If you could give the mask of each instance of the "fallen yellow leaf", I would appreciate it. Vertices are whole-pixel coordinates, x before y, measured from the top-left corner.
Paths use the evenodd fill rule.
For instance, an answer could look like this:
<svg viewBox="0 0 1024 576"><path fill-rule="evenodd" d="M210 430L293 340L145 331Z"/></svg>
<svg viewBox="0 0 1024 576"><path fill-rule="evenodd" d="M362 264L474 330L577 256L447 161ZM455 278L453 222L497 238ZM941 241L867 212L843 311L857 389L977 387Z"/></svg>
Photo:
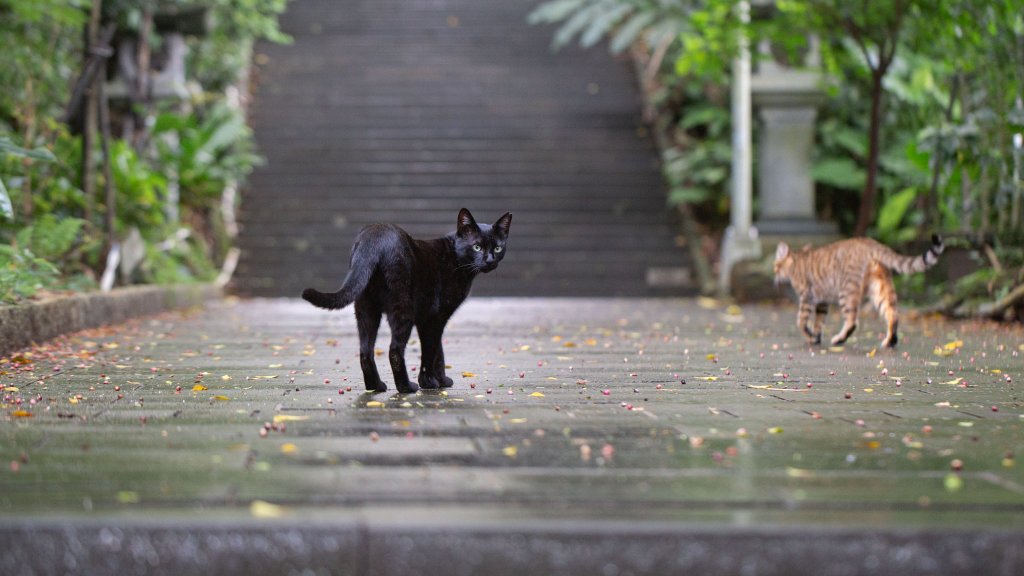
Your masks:
<svg viewBox="0 0 1024 576"><path fill-rule="evenodd" d="M462 373L462 377L465 378L472 378L476 377L476 374L471 372L465 371L463 372Z"/></svg>
<svg viewBox="0 0 1024 576"><path fill-rule="evenodd" d="M119 491L117 494L117 499L119 503L126 504L136 504L140 502L140 497L138 493L133 491Z"/></svg>
<svg viewBox="0 0 1024 576"><path fill-rule="evenodd" d="M197 391L204 391L209 389L204 385L200 384L197 384L193 386L192 391L196 392Z"/></svg>
<svg viewBox="0 0 1024 576"><path fill-rule="evenodd" d="M258 518L279 518L283 516L287 513L287 509L281 506L260 500L254 500L250 506L250 512L253 517Z"/></svg>
<svg viewBox="0 0 1024 576"><path fill-rule="evenodd" d="M222 401L226 401L230 400L230 398L226 396L222 395L217 395L212 397L215 400Z"/></svg>
<svg viewBox="0 0 1024 576"><path fill-rule="evenodd" d="M280 447L280 451L285 454L290 454L298 452L298 448L295 444L291 443L285 443Z"/></svg>
<svg viewBox="0 0 1024 576"><path fill-rule="evenodd" d="M274 415L273 422L276 423L295 421L301 421L308 420L310 416L291 415L283 414Z"/></svg>
<svg viewBox="0 0 1024 576"><path fill-rule="evenodd" d="M787 466L786 469L787 476L794 478L812 478L816 476L815 472L813 470L803 469Z"/></svg>
<svg viewBox="0 0 1024 576"><path fill-rule="evenodd" d="M697 302L700 307L707 309L716 309L720 307L721 303L717 300L712 298L702 296L698 298Z"/></svg>
<svg viewBox="0 0 1024 576"><path fill-rule="evenodd" d="M23 410L16 410L11 413L13 417L20 418L30 418L35 415L31 412Z"/></svg>
<svg viewBox="0 0 1024 576"><path fill-rule="evenodd" d="M366 404L367 407L382 407L383 403L379 401L368 401Z"/></svg>
<svg viewBox="0 0 1024 576"><path fill-rule="evenodd" d="M504 447L503 454L508 457L512 458L516 457L518 451L518 447L514 445Z"/></svg>
<svg viewBox="0 0 1024 576"><path fill-rule="evenodd" d="M533 393L529 395L532 397L542 397L546 396L542 393L540 392L533 392Z"/></svg>

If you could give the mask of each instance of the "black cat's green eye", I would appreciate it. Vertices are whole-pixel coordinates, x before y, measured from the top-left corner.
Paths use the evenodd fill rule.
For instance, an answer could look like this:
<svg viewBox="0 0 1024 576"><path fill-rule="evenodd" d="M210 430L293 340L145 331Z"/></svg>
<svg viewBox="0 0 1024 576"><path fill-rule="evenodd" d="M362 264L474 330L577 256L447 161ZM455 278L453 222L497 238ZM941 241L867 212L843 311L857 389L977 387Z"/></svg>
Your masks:
<svg viewBox="0 0 1024 576"><path fill-rule="evenodd" d="M499 246L496 246L493 250L494 253L499 253L503 251L503 247Z"/></svg>
<svg viewBox="0 0 1024 576"><path fill-rule="evenodd" d="M481 245L477 244L475 245L473 245L473 250L477 252L483 251Z"/></svg>

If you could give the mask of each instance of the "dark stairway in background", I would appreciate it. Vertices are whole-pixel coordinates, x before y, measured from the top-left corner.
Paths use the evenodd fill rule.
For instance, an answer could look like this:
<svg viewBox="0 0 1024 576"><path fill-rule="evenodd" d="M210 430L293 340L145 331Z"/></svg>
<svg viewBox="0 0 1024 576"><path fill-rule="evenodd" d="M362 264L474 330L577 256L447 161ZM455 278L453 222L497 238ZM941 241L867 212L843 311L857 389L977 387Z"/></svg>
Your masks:
<svg viewBox="0 0 1024 576"><path fill-rule="evenodd" d="M639 120L640 98L630 63L612 59L604 49L549 51L552 29L528 26L524 18L535 2L506 0L292 0L281 26L296 40L291 46L261 45L252 119L260 151L268 162L253 174L242 199L240 247L244 250L232 287L241 295L297 297L303 288L336 289L345 275L353 235L367 223L393 221L418 238L434 238L453 230L458 209L465 206L482 222L493 223L505 210L513 213L509 250L498 272L476 280L475 295L564 296L627 296L691 294L693 286L651 287L649 277L686 273L685 252L676 246L655 151Z"/></svg>

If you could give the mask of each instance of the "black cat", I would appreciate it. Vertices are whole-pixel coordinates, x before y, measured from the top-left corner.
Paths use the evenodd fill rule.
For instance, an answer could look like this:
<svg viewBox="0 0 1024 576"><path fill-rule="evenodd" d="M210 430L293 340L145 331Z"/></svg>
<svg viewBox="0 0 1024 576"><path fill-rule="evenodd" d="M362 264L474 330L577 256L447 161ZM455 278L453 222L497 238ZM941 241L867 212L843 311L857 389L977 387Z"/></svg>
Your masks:
<svg viewBox="0 0 1024 576"><path fill-rule="evenodd" d="M365 227L357 234L350 261L349 270L340 289L333 293L323 293L310 288L303 291L302 297L317 307L328 309L340 309L354 301L360 344L360 362L367 390L381 392L387 389L377 370L374 359L374 347L382 314L387 315L392 334L389 358L397 389L403 393L415 392L418 386L409 380L404 359L405 348L414 324L421 340L422 352L418 381L421 388L434 389L452 386L453 381L445 375L445 363L442 345L442 334L448 320L469 294L472 283L477 274L494 270L505 254L512 214L506 213L492 226L478 225L469 211L464 208L458 214L456 231L444 237L432 240L415 240L399 227L388 224L376 224Z"/></svg>

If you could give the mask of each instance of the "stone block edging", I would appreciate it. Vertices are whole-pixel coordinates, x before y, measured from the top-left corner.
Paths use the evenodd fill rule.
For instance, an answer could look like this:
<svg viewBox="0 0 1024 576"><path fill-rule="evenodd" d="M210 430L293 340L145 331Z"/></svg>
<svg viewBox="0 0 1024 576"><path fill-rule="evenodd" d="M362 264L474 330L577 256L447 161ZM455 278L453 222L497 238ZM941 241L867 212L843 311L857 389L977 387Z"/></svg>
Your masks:
<svg viewBox="0 0 1024 576"><path fill-rule="evenodd" d="M208 300L221 297L223 290L211 284L198 285L138 286L119 288L107 293L98 292L77 294L11 306L0 306L0 356L4 354L69 333L121 322L137 317L156 314L168 310L200 305Z"/></svg>

